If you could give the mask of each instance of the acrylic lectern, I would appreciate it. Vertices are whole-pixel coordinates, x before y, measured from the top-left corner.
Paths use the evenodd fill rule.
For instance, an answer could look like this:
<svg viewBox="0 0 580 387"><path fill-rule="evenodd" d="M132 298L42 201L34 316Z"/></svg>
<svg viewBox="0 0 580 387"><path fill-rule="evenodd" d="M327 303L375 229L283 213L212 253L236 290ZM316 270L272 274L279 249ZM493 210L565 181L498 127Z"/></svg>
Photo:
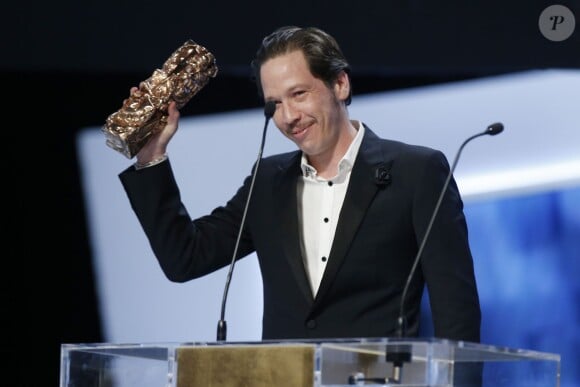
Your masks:
<svg viewBox="0 0 580 387"><path fill-rule="evenodd" d="M419 339L365 338L359 339L337 339L322 341L297 340L283 341L163 343L149 344L62 344L61 352L60 387L251 387L286 387L401 386L556 387L560 385L560 355L457 341L434 339Z"/></svg>

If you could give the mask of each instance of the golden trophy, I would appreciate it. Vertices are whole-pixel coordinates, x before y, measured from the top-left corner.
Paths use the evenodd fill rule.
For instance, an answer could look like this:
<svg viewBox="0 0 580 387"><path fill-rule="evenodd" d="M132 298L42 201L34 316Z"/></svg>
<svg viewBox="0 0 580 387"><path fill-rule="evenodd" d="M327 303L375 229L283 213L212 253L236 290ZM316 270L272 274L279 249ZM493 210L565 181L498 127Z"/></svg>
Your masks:
<svg viewBox="0 0 580 387"><path fill-rule="evenodd" d="M113 149L121 153L131 160L145 144L152 135L163 129L166 124L168 115L167 110L170 102L175 101L178 109L182 107L218 73L214 55L205 48L190 40L188 40L166 60L161 69L156 69L151 76L140 84L138 90L132 91L129 98L124 101L121 108L107 117L105 124L102 129L106 137L106 144Z"/></svg>

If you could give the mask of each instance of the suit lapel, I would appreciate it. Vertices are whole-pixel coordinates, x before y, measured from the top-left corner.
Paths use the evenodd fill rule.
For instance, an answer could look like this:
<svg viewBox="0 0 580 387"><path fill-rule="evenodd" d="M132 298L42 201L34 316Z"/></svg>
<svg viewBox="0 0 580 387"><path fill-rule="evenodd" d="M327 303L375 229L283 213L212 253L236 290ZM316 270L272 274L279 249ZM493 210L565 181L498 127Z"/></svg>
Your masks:
<svg viewBox="0 0 580 387"><path fill-rule="evenodd" d="M365 134L351 173L349 184L341 212L329 258L315 301L315 306L320 303L329 289L347 254L352 241L367 210L378 190L387 183L391 176L387 176L390 169L390 164L385 163L377 136L365 126Z"/></svg>
<svg viewBox="0 0 580 387"><path fill-rule="evenodd" d="M313 301L312 291L305 270L301 248L301 243L300 228L298 222L297 183L300 176L300 152L296 152L296 156L292 158L287 164L283 164L279 166L279 170L274 188L273 199L275 203L275 207L280 215L280 241L282 247L281 251L291 268L291 273L295 278L298 286L310 305Z"/></svg>

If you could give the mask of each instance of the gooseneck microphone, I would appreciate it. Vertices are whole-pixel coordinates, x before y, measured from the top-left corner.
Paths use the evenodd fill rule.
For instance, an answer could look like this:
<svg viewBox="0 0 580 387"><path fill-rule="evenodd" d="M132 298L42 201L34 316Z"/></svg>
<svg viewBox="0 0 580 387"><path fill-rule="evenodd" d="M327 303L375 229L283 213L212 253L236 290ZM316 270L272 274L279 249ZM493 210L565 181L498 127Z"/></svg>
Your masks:
<svg viewBox="0 0 580 387"><path fill-rule="evenodd" d="M398 326L397 331L397 337L401 338L405 337L406 332L405 305L406 296L411 282L421 257L435 219L457 164L461 153L466 144L475 138L486 135L496 135L502 132L504 128L502 123L497 122L488 126L486 130L470 137L465 140L460 147L456 155L446 180L443 186L439 197L422 240L406 282L401 298L399 315L397 321Z"/></svg>
<svg viewBox="0 0 580 387"><path fill-rule="evenodd" d="M459 148L440 193L438 200L436 204L414 260L411 270L407 278L406 283L401 298L399 315L397 321L397 338L404 338L406 334L405 301L408 290L413 277L419 262L436 217L462 151L466 144L475 138L485 135L495 135L501 133L505 127L500 122L489 125L485 131L472 136L466 139ZM403 343L386 348L386 361L392 364L392 377L385 378L385 383L400 384L402 377L402 372L403 364L411 361L412 357L411 352L411 346Z"/></svg>
<svg viewBox="0 0 580 387"><path fill-rule="evenodd" d="M252 172L252 178L241 221L231 261L226 279L225 287L222 300L220 319L217 326L217 341L225 341L227 334L227 324L225 320L225 313L227 297L238 250L247 212L252 194L253 188L264 147L268 124L270 120L273 116L276 109L276 105L274 101L268 101L265 105L264 110L265 120L261 143L258 154L257 160Z"/></svg>

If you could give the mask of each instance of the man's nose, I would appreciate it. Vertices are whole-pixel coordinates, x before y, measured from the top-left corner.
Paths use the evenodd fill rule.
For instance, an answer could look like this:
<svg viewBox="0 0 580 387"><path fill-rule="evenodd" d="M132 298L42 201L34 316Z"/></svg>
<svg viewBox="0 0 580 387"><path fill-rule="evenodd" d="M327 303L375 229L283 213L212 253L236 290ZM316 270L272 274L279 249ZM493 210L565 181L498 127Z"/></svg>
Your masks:
<svg viewBox="0 0 580 387"><path fill-rule="evenodd" d="M283 120L285 124L291 124L297 121L298 120L300 115L298 111L291 103L287 102L283 102L280 104L281 110L281 117Z"/></svg>

